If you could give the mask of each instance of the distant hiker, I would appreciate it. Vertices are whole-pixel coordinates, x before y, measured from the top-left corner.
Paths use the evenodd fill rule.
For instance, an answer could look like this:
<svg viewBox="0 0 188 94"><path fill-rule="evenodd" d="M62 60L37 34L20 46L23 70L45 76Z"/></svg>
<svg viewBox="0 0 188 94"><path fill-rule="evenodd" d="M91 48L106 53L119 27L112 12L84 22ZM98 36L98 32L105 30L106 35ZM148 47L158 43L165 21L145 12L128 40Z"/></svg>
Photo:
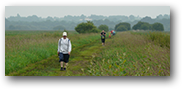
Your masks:
<svg viewBox="0 0 188 94"><path fill-rule="evenodd" d="M111 30L111 36L113 34L113 30Z"/></svg>
<svg viewBox="0 0 188 94"><path fill-rule="evenodd" d="M115 35L115 31L113 29L113 35Z"/></svg>
<svg viewBox="0 0 188 94"><path fill-rule="evenodd" d="M100 35L101 37L102 45L106 44L105 43L105 39L106 33L104 31L103 29Z"/></svg>
<svg viewBox="0 0 188 94"><path fill-rule="evenodd" d="M111 38L111 32L109 32L109 38Z"/></svg>
<svg viewBox="0 0 188 94"><path fill-rule="evenodd" d="M69 39L67 37L67 33L65 32L63 32L63 37L59 39L58 46L58 51L59 61L61 66L61 70L60 68L61 72L62 70L66 70L66 68L68 65L69 58L71 50L71 43ZM64 65L64 69L63 66L63 62L65 62Z"/></svg>

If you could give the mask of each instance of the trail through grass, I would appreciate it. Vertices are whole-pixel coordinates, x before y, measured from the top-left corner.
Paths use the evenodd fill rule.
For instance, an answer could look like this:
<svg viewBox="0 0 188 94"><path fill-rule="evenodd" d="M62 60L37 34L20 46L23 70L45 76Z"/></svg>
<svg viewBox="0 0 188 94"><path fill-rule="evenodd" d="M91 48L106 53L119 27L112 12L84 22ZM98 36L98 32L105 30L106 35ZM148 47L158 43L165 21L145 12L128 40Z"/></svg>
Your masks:
<svg viewBox="0 0 188 94"><path fill-rule="evenodd" d="M87 65L89 65L88 61L92 58L92 55L96 53L99 53L103 46L101 46L101 41L99 40L95 40L92 42L87 44L74 48L73 49L72 53L71 53L68 67L66 71L60 71L60 66L59 59L57 55L53 55L53 56L41 61L31 64L30 64L26 67L22 69L15 72L9 74L9 76L43 76L79 76L84 75L82 71L86 69L87 69Z"/></svg>
<svg viewBox="0 0 188 94"><path fill-rule="evenodd" d="M38 31L29 31L31 32L25 31L6 31L5 34L5 75L9 75L9 73L16 72L27 66L32 63L35 63L44 59L46 59L54 55L57 55L57 47L58 39L62 37L62 31ZM70 32L68 33L68 37L72 42L72 47L73 49L81 47L86 44L90 43L99 39L100 39L100 36L97 34L79 34L75 32Z"/></svg>
<svg viewBox="0 0 188 94"><path fill-rule="evenodd" d="M69 38L70 37L72 41L72 50L69 61L67 71L60 71L60 66L59 59L57 55L56 50L51 50L52 52L51 54L46 51L52 48L55 49L57 46L57 38L60 33L51 33L53 34L46 33L38 34L38 36L42 36L48 41L38 41L39 43L46 42L40 45L31 43L35 49L31 49L31 51L41 52L43 54L37 53L35 55L45 56L37 60L36 61L36 57L33 57L34 55L27 53L22 54L22 58L25 56L27 60L30 56L30 60L34 60L27 64L19 59L14 59L18 61L20 60L22 64L25 64L25 66L23 66L6 74L8 76L169 76L170 74L170 35L168 34L153 32L155 33L143 33L123 32L119 32L114 37L113 35L111 39L107 38L106 41L106 45L102 47L99 34L85 34L83 35L79 34L79 36L75 34L70 34ZM24 49L28 51L30 47L24 46L19 47L15 44L10 45L11 41L6 41L10 44L6 44L6 51L6 65L12 64L9 61L8 57L14 58L19 56L7 54L10 50L16 51L17 49L19 54L22 48L26 48ZM17 37L10 37L14 35L12 35L7 37L14 38L18 40ZM43 50L38 48L48 46ZM11 49L12 46L16 46L16 49ZM48 40L48 38L53 36L53 38ZM25 44L19 42L17 44ZM50 47L49 43L53 44ZM12 68L8 67L7 70ZM20 36L19 34L14 36ZM32 38L35 36L29 36ZM35 41L38 39L34 40Z"/></svg>

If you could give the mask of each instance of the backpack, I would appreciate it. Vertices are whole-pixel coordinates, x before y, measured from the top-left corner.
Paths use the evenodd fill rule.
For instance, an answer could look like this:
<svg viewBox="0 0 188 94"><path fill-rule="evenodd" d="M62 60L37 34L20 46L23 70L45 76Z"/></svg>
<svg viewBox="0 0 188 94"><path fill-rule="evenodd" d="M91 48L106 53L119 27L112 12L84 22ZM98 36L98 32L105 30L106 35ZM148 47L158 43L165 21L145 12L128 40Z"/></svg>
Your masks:
<svg viewBox="0 0 188 94"><path fill-rule="evenodd" d="M103 35L100 37L103 39L106 37Z"/></svg>

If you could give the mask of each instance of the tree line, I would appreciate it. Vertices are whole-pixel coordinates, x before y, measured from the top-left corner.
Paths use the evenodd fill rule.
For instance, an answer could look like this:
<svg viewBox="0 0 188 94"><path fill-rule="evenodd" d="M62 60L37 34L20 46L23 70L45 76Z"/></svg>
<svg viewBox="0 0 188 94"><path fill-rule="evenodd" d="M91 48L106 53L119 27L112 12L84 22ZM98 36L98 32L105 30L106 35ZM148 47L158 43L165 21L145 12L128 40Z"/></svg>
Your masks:
<svg viewBox="0 0 188 94"><path fill-rule="evenodd" d="M93 23L94 22L88 21L87 22L83 22L79 24L75 27L75 30L79 33L98 33L102 31L100 30L109 31L109 27L106 25L101 25L97 28ZM147 30L160 31L164 31L164 29L163 24L159 23L150 24L146 22L143 22L139 21L138 23L133 26L132 30ZM130 24L126 22L124 22L117 24L115 27L115 31L126 31L131 30L131 26Z"/></svg>
<svg viewBox="0 0 188 94"><path fill-rule="evenodd" d="M149 30L160 31L164 31L164 27L163 24L159 23L150 24L146 22L142 22L140 21L135 25L134 25L132 29L135 30Z"/></svg>
<svg viewBox="0 0 188 94"><path fill-rule="evenodd" d="M85 20L79 21L75 19L83 19L87 16L82 15L77 17L70 16L65 16L64 18L60 18L54 17L55 18L49 17L46 18L46 19L35 16L37 15L26 17L22 17L19 15L18 15L15 17L5 18L5 30L65 30L63 29L70 30L75 30L75 28L78 24L87 22L87 20ZM132 29L134 25L138 23L139 21L144 22L146 22L150 24L159 23L163 24L165 32L166 31L170 31L170 20L169 15L160 15L153 19L151 17L147 17L141 18L130 15L129 17L123 16L111 16L107 17L98 15L93 15L89 16L93 24L97 27L98 27L101 25L107 25L109 28L109 30L113 30L117 24L125 22L129 23L131 27L130 28ZM117 28L120 29L125 28L121 26L121 27ZM67 19L72 19L70 20Z"/></svg>

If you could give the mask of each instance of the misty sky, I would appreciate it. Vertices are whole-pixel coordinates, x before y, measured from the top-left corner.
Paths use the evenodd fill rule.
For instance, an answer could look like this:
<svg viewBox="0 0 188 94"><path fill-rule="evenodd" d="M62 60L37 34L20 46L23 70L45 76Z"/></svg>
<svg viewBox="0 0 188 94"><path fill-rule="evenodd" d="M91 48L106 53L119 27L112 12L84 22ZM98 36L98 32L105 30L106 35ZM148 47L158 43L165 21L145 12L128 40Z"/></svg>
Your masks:
<svg viewBox="0 0 188 94"><path fill-rule="evenodd" d="M127 16L131 15L143 17L148 16L154 18L160 14L164 15L165 14L170 14L170 6L6 6L5 9L5 17L15 16L19 13L21 17L25 17L29 16L36 15L39 17L41 17L45 18L49 16L54 17L63 17L69 15L75 16L79 16L83 14L87 16L90 16L91 14L107 16L114 15L123 15Z"/></svg>

